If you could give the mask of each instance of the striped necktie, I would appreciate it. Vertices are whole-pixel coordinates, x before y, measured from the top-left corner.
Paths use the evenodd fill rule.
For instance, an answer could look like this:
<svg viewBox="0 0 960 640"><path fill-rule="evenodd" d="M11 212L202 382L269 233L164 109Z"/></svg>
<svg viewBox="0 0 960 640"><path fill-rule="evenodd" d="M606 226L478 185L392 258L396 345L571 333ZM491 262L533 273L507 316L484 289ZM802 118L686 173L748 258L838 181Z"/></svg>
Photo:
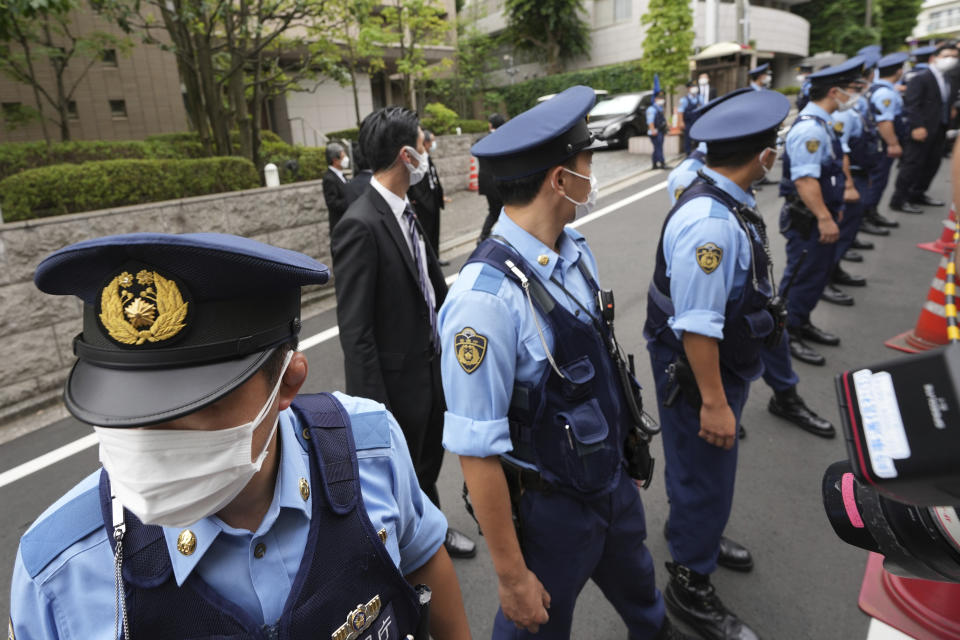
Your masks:
<svg viewBox="0 0 960 640"><path fill-rule="evenodd" d="M437 330L437 317L436 310L430 302L430 289L432 285L423 260L420 243L421 236L415 213L408 203L404 208L403 216L408 228L413 249L413 257L417 268L419 285L427 309L431 332L431 342L436 353L440 353L439 344L439 336Z"/></svg>

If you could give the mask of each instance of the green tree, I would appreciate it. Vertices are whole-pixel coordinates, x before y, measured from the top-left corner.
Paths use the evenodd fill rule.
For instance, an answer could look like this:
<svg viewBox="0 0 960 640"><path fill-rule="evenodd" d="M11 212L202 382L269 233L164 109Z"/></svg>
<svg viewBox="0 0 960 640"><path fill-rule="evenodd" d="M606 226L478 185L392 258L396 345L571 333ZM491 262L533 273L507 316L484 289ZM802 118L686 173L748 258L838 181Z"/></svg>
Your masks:
<svg viewBox="0 0 960 640"><path fill-rule="evenodd" d="M465 117L469 117L468 112L470 105L475 97L487 90L487 74L492 69L498 44L495 38L478 30L474 25L462 27L457 43L455 59L456 63L456 72L452 78L454 91L457 101L457 111Z"/></svg>
<svg viewBox="0 0 960 640"><path fill-rule="evenodd" d="M581 0L506 0L507 29L504 34L505 41L512 42L516 51L528 53L545 63L548 74L561 73L567 61L590 53L590 28L583 16L585 11Z"/></svg>
<svg viewBox="0 0 960 640"><path fill-rule="evenodd" d="M384 31L387 36L386 43L396 47L399 52L396 62L396 68L403 78L403 95L405 106L416 110L416 83L430 77L442 69L449 67L452 63L451 58L445 58L440 64L430 65L423 50L424 46L443 43L452 26L446 18L444 10L432 0L388 0L384 5L382 12Z"/></svg>
<svg viewBox="0 0 960 640"><path fill-rule="evenodd" d="M832 51L852 55L863 46L879 42L880 34L878 28L865 26L866 16L866 4L860 0L811 0L793 8L793 12L807 19L811 24L809 49L811 54L823 51ZM881 14L875 22L882 22ZM895 3L902 0L894 0ZM911 3L915 0L907 0Z"/></svg>
<svg viewBox="0 0 960 640"><path fill-rule="evenodd" d="M78 0L5 0L0 3L0 72L16 81L30 86L34 95L36 111L20 110L20 116L33 117L40 121L45 141L52 141L46 123L50 122L58 127L61 141L70 141L69 118L69 107L78 86L89 70L103 55L106 50L112 49L121 54L129 49L129 42L103 31L95 31L79 34L71 27L72 13L79 5ZM47 70L52 71L52 87L45 79Z"/></svg>
<svg viewBox="0 0 960 640"><path fill-rule="evenodd" d="M910 34L917 23L917 19L923 0L879 0L880 26L881 43L885 51L892 52L904 48L906 39Z"/></svg>
<svg viewBox="0 0 960 640"><path fill-rule="evenodd" d="M648 12L641 17L641 24L647 26L643 47L643 59L641 63L647 76L652 77L654 73L659 74L661 85L666 91L670 91L676 86L684 83L689 77L689 57L692 53L694 37L692 12L687 0L651 0L648 7Z"/></svg>

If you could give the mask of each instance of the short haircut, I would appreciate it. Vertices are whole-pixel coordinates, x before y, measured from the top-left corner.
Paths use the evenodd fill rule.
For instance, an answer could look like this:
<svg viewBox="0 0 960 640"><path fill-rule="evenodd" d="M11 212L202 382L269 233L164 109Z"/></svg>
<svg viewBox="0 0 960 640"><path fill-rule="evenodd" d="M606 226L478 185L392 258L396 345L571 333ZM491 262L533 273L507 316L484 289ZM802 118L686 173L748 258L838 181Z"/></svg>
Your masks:
<svg viewBox="0 0 960 640"><path fill-rule="evenodd" d="M433 141L434 137L434 134L430 131L425 129L423 132L424 134L424 143Z"/></svg>
<svg viewBox="0 0 960 640"><path fill-rule="evenodd" d="M742 166L750 162L766 148L776 148L777 136L777 128L761 134L741 139L733 150L728 150L723 144L718 152L710 149L716 149L718 145L707 144L708 151L706 160L708 167L737 167Z"/></svg>
<svg viewBox="0 0 960 640"><path fill-rule="evenodd" d="M557 166L574 167L578 153L563 162L549 168L521 178L496 182L496 188L504 205L523 206L528 204L534 200L544 184L547 173Z"/></svg>
<svg viewBox="0 0 960 640"><path fill-rule="evenodd" d="M410 110L400 107L387 107L378 110L367 116L362 123L360 141L362 151L373 172L377 172L390 168L396 161L399 153L405 146L416 147L418 139L419 121L417 114Z"/></svg>
<svg viewBox="0 0 960 640"><path fill-rule="evenodd" d="M330 165L336 160L337 160L344 151L344 147L340 144L335 142L331 142L326 146L326 150L325 152L327 164Z"/></svg>
<svg viewBox="0 0 960 640"><path fill-rule="evenodd" d="M353 164L356 172L368 170L369 166L363 153L359 142L352 142L353 160Z"/></svg>
<svg viewBox="0 0 960 640"><path fill-rule="evenodd" d="M491 126L496 129L503 125L505 121L504 117L498 113L493 113L488 117L488 121Z"/></svg>
<svg viewBox="0 0 960 640"><path fill-rule="evenodd" d="M826 84L818 84L810 86L809 97L812 102L815 102L826 98L831 88L838 85Z"/></svg>
<svg viewBox="0 0 960 640"><path fill-rule="evenodd" d="M956 43L952 41L948 41L938 46L933 55L940 55L943 51L948 50L952 50L960 52Z"/></svg>
<svg viewBox="0 0 960 640"><path fill-rule="evenodd" d="M297 350L298 344L298 337L295 336L281 345L261 366L259 371L264 373L271 388L277 383L280 377L284 360L288 352Z"/></svg>

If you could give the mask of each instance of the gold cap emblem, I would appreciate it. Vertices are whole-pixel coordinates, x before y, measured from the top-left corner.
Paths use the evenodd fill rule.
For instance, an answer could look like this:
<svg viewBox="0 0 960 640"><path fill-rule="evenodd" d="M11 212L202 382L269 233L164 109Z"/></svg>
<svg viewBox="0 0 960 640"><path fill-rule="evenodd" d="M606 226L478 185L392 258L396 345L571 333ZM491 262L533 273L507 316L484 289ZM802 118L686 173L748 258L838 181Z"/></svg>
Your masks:
<svg viewBox="0 0 960 640"><path fill-rule="evenodd" d="M546 255L539 255L537 259L538 263L542 266L546 266L549 262L549 257Z"/></svg>
<svg viewBox="0 0 960 640"><path fill-rule="evenodd" d="M141 269L134 275L125 270L113 278L101 292L99 319L103 327L111 338L121 344L134 346L164 341L174 337L185 327L189 303L185 301L178 286L174 281L148 269Z"/></svg>
<svg viewBox="0 0 960 640"><path fill-rule="evenodd" d="M299 480L299 491L301 496L304 501L308 500L310 493L310 488L307 480L301 477Z"/></svg>
<svg viewBox="0 0 960 640"><path fill-rule="evenodd" d="M177 549L183 556L189 556L193 554L196 548L197 541L196 537L192 531L188 529L184 529L179 535L177 541Z"/></svg>
<svg viewBox="0 0 960 640"><path fill-rule="evenodd" d="M379 595L375 595L366 605L358 604L356 608L347 615L346 622L330 635L332 640L352 640L357 637L372 624L379 615L381 608L381 601Z"/></svg>

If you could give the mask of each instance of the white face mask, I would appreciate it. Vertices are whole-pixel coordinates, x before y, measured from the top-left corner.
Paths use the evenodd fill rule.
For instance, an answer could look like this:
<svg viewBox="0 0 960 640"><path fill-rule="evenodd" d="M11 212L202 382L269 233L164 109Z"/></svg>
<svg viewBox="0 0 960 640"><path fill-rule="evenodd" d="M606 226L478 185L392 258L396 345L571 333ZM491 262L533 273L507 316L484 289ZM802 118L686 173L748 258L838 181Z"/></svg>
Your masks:
<svg viewBox="0 0 960 640"><path fill-rule="evenodd" d="M665 99L656 99L655 102L656 105L661 107L665 105Z"/></svg>
<svg viewBox="0 0 960 640"><path fill-rule="evenodd" d="M845 111L854 107L859 99L860 94L856 92L847 92L839 89L837 90L848 98L844 101L837 100L837 109L840 111Z"/></svg>
<svg viewBox="0 0 960 640"><path fill-rule="evenodd" d="M99 441L99 458L109 476L113 492L119 501L145 524L178 527L188 526L218 512L236 498L262 466L277 427L278 419L272 426L264 448L252 462L252 443L254 432L266 418L280 389L284 374L294 352L290 351L286 357L277 383L263 407L252 421L236 427L212 431L202 430L128 429L94 427Z"/></svg>
<svg viewBox="0 0 960 640"><path fill-rule="evenodd" d="M942 72L946 72L952 70L956 65L958 61L958 58L950 56L945 57L938 57L934 64L938 71Z"/></svg>
<svg viewBox="0 0 960 640"><path fill-rule="evenodd" d="M807 79L807 75L805 74L800 74L796 76L796 78L797 82L801 84L805 83Z"/></svg>
<svg viewBox="0 0 960 640"><path fill-rule="evenodd" d="M709 79L705 77L698 79L698 84L702 86L710 84L709 83Z"/></svg>
<svg viewBox="0 0 960 640"><path fill-rule="evenodd" d="M689 93L693 95L698 95L699 93L699 87L693 86L695 87L691 87L690 86Z"/></svg>
<svg viewBox="0 0 960 640"><path fill-rule="evenodd" d="M589 177L573 171L564 167L563 170L575 176L589 181L591 188L586 201L582 202L578 202L574 200L566 194L563 195L566 199L575 205L575 218L580 218L588 214L594 210L598 199L598 191L596 175L592 173Z"/></svg>
<svg viewBox="0 0 960 640"><path fill-rule="evenodd" d="M759 157L759 163L763 172L764 177L766 177L771 169L776 164L778 153L777 149L769 147L763 151ZM769 169L764 162L764 154L768 154L772 155L773 159L770 165Z"/></svg>
<svg viewBox="0 0 960 640"><path fill-rule="evenodd" d="M428 157L426 152L422 155L417 152L414 148L407 146L404 148L412 158L414 158L418 163L416 167L404 160L404 164L410 174L410 187L420 182L427 172L427 159Z"/></svg>
<svg viewBox="0 0 960 640"><path fill-rule="evenodd" d="M349 156L344 156L341 160L341 168L343 169L347 169L349 168L350 160Z"/></svg>

